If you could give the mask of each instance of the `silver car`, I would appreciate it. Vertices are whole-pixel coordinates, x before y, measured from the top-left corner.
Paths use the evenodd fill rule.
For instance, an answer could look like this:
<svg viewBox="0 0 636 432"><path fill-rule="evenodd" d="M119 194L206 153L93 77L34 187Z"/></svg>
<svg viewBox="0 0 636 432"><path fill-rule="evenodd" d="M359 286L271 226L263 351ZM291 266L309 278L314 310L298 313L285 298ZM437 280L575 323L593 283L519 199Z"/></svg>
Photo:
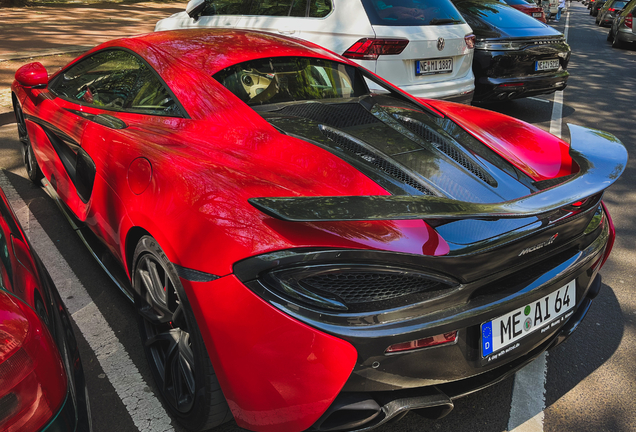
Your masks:
<svg viewBox="0 0 636 432"><path fill-rule="evenodd" d="M632 43L636 42L636 34L633 29L633 17L636 7L636 0L631 0L624 8L622 12L615 18L610 29L607 37L608 41L612 42L612 47L617 48L623 48L626 43Z"/></svg>

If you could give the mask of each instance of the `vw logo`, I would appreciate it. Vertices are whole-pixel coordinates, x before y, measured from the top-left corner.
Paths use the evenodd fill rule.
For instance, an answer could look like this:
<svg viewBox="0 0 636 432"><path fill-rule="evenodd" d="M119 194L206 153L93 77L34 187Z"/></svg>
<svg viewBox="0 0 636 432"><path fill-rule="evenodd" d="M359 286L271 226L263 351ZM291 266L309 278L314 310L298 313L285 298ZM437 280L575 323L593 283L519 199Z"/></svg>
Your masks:
<svg viewBox="0 0 636 432"><path fill-rule="evenodd" d="M445 42L444 38L440 37L439 37L437 41L437 48L440 52L441 51L443 50L445 46Z"/></svg>

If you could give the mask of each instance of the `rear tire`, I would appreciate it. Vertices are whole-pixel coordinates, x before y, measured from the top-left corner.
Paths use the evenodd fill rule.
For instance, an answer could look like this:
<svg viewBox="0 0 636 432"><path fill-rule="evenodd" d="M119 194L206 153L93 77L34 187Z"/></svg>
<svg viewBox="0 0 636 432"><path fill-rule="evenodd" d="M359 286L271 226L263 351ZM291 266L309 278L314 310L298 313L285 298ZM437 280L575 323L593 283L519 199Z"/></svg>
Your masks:
<svg viewBox="0 0 636 432"><path fill-rule="evenodd" d="M13 102L14 112L16 119L18 130L18 136L22 146L22 151L23 161L29 179L35 184L39 186L43 175L34 154L32 146L28 133L22 109L20 106L14 95Z"/></svg>
<svg viewBox="0 0 636 432"><path fill-rule="evenodd" d="M620 42L618 35L614 35L614 37L612 43L612 48L620 49L624 48L624 44L621 40Z"/></svg>
<svg viewBox="0 0 636 432"><path fill-rule="evenodd" d="M213 428L233 418L218 382L201 335L176 271L154 238L145 236L140 239L135 250L133 260L133 286L141 293L136 300L139 329L146 356L155 381L169 412L188 430L201 431Z"/></svg>

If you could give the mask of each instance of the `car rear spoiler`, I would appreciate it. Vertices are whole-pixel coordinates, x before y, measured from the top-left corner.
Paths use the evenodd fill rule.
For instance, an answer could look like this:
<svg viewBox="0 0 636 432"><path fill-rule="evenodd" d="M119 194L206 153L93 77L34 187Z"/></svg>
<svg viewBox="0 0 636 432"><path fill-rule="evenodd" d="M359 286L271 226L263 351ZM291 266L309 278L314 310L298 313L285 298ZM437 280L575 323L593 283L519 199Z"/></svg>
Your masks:
<svg viewBox="0 0 636 432"><path fill-rule="evenodd" d="M476 203L453 200L448 198L428 196L338 196L249 198L248 202L263 213L281 220L300 222L333 221L444 219L520 218L543 214L585 199L606 189L618 179L626 167L628 156L626 148L615 136L605 132L574 125L569 125L571 141L569 154L579 167L579 172L563 183L518 199L497 203Z"/></svg>

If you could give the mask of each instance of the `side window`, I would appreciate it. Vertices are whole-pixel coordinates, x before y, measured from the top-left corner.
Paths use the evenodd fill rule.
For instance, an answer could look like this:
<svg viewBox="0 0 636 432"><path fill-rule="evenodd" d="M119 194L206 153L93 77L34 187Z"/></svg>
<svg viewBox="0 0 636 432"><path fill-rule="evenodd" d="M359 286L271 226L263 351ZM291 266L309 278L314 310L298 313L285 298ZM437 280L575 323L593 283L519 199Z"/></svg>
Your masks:
<svg viewBox="0 0 636 432"><path fill-rule="evenodd" d="M70 68L51 84L50 90L58 95L84 104L112 110L162 115L179 115L179 109L174 100L163 84L147 65L130 53L120 50L107 50L95 54L87 58Z"/></svg>
<svg viewBox="0 0 636 432"><path fill-rule="evenodd" d="M205 8L202 13L202 16L225 15L248 15L252 0L207 0Z"/></svg>
<svg viewBox="0 0 636 432"><path fill-rule="evenodd" d="M278 16L306 17L306 10L307 0L254 0L251 13L253 15Z"/></svg>
<svg viewBox="0 0 636 432"><path fill-rule="evenodd" d="M333 6L331 0L309 0L310 3L309 8L309 17L320 18L327 16L332 10Z"/></svg>
<svg viewBox="0 0 636 432"><path fill-rule="evenodd" d="M13 269L10 256L9 255L9 244L10 240L4 231L2 224L0 224L0 287L12 290L13 288Z"/></svg>

